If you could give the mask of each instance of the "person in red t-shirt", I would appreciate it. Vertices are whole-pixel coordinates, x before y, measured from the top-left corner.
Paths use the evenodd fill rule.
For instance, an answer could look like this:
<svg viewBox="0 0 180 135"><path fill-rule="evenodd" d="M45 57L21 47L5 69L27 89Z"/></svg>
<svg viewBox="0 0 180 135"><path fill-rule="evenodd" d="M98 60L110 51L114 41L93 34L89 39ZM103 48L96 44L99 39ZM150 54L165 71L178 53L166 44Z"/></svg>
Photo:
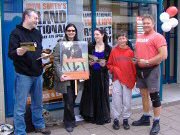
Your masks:
<svg viewBox="0 0 180 135"><path fill-rule="evenodd" d="M123 121L123 126L126 130L130 128L130 126L128 123L128 118L130 117L131 113L131 102L132 90L135 84L136 78L136 72L135 65L132 60L133 60L134 56L134 52L128 47L127 43L128 39L127 40L127 35L123 30L122 32L121 30L120 35L118 35L118 43L115 48L111 51L110 56L108 60L107 66L111 74L112 72L113 76L113 81L112 100L112 113L114 121L113 126L114 129L117 130L120 128L119 123L119 118L122 113Z"/></svg>
<svg viewBox="0 0 180 135"><path fill-rule="evenodd" d="M135 48L135 55L138 61L136 66L137 70L137 80L136 87L140 88L140 91L142 98L143 109L144 113L142 117L138 120L133 122L132 125L135 126L149 126L150 124L150 118L149 111L150 111L149 94L151 99L153 108L154 116L153 124L150 133L150 135L155 135L159 133L160 130L159 119L160 121L161 103L159 94L160 82L160 63L167 58L167 44L165 38L160 34L154 31L154 21L153 17L149 15L145 15L142 20L143 20L143 24L144 34L143 34L138 37L137 38Z"/></svg>

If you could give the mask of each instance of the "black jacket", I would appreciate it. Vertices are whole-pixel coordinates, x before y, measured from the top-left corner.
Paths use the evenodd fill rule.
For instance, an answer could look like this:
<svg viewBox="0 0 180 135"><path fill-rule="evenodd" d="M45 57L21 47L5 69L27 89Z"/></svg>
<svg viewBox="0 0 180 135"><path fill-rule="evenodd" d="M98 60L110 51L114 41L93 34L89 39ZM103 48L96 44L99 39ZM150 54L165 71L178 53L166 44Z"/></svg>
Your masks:
<svg viewBox="0 0 180 135"><path fill-rule="evenodd" d="M15 71L18 73L29 76L37 76L41 75L43 70L42 66L42 62L40 58L40 60L35 60L41 56L42 48L42 37L39 31L36 29L29 30L25 28L21 25L17 25L15 30L12 31L10 35L9 44L9 49L8 54L9 58L13 60L13 63L15 67ZM33 42L36 44L37 44L36 50L33 52L29 51L27 52L22 56L18 56L16 50L19 46L20 48L20 43L22 43L23 42Z"/></svg>

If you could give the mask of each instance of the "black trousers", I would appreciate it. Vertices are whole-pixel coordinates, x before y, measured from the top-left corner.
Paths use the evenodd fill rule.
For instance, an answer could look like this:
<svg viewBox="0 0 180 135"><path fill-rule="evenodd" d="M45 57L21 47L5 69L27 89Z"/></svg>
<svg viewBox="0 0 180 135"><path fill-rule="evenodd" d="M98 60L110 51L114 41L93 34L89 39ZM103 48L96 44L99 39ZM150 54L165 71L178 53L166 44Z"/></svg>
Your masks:
<svg viewBox="0 0 180 135"><path fill-rule="evenodd" d="M67 87L67 93L65 93L63 94L64 104L64 117L63 119L65 127L74 127L75 125L75 118L74 109L75 99L75 95L74 91L72 87Z"/></svg>

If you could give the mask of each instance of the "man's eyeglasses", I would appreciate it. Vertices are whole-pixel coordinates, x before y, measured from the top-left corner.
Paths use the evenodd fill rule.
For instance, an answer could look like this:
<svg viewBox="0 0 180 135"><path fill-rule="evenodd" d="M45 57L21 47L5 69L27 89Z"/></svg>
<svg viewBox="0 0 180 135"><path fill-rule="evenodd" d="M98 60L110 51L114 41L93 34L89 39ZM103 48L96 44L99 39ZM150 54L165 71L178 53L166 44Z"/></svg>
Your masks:
<svg viewBox="0 0 180 135"><path fill-rule="evenodd" d="M67 32L75 32L75 30L67 30Z"/></svg>

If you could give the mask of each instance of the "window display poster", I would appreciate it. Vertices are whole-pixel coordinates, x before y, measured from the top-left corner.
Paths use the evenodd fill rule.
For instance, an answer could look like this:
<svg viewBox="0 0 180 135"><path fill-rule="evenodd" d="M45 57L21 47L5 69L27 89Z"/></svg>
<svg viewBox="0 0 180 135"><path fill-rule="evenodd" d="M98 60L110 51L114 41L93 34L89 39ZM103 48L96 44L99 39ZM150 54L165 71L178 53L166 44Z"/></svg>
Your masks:
<svg viewBox="0 0 180 135"><path fill-rule="evenodd" d="M137 37L142 34L144 33L143 26L142 17L141 16L137 16L136 19L136 35Z"/></svg>
<svg viewBox="0 0 180 135"><path fill-rule="evenodd" d="M102 29L104 29L106 32L108 36L108 44L112 46L112 12L96 12L96 27ZM84 39L82 40L87 41L91 41L91 34L92 32L91 25L92 27L91 23L92 25L91 16L91 11L84 11L83 14L84 30Z"/></svg>
<svg viewBox="0 0 180 135"><path fill-rule="evenodd" d="M45 1L47 0L35 1L25 0L23 4L23 8L25 9L28 8L32 8L38 11L39 15L39 22L37 27L40 31L43 37L42 46L43 44L43 49L53 49L57 42L57 40L63 38L64 34L65 27L67 22L67 2L66 0L62 1Z"/></svg>

